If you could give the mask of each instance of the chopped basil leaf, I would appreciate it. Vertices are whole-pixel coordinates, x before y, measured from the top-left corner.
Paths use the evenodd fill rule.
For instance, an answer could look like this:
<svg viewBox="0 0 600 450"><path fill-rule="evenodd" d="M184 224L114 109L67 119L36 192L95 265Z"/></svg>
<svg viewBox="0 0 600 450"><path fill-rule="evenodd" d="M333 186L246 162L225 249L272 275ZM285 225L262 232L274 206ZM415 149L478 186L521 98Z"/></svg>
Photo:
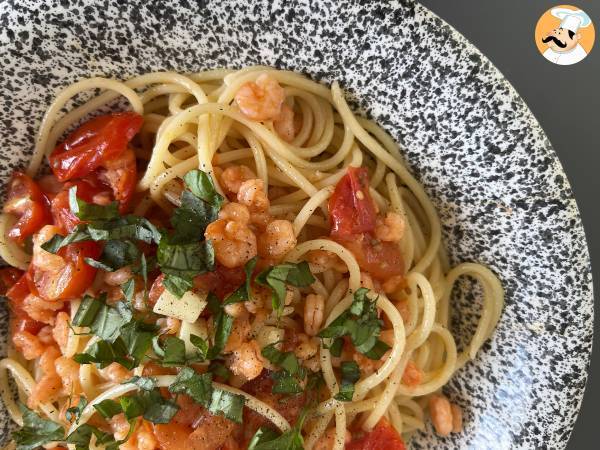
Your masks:
<svg viewBox="0 0 600 450"><path fill-rule="evenodd" d="M132 303L133 297L135 293L135 280L132 278L127 281L121 286L121 289L128 303Z"/></svg>
<svg viewBox="0 0 600 450"><path fill-rule="evenodd" d="M212 393L212 373L199 374L189 367L184 367L176 377L174 381L169 387L169 391L174 394L182 393L188 395L197 403L206 407L209 405Z"/></svg>
<svg viewBox="0 0 600 450"><path fill-rule="evenodd" d="M251 288L252 274L259 258L255 257L247 262L244 267L246 278L245 282L235 291L226 299L224 300L223 305L237 303L246 301L250 298Z"/></svg>
<svg viewBox="0 0 600 450"><path fill-rule="evenodd" d="M172 336L168 336L165 340L163 350L164 348L164 356L160 364L167 367L172 366L181 366L186 364L186 356L185 345L184 341L176 337Z"/></svg>
<svg viewBox="0 0 600 450"><path fill-rule="evenodd" d="M93 434L96 438L96 445L104 445L106 450L117 450L123 441L116 441L112 435L88 424L84 424L80 426L67 437L66 442L75 445L76 450L89 450L90 442Z"/></svg>
<svg viewBox="0 0 600 450"><path fill-rule="evenodd" d="M78 224L70 234L64 237L58 234L54 235L52 238L41 245L42 249L54 254L58 252L60 249L69 244L72 243L91 240L90 236L86 229L86 224Z"/></svg>
<svg viewBox="0 0 600 450"><path fill-rule="evenodd" d="M157 330L156 326L139 321L132 321L121 328L120 338L123 342L127 350L127 352L134 360L134 366L138 364L140 360L144 357L151 345L152 339Z"/></svg>
<svg viewBox="0 0 600 450"><path fill-rule="evenodd" d="M218 207L209 204L197 197L189 191L184 191L181 196L181 206L174 211L171 221L175 231L174 238L177 242L199 241L204 240L204 232L207 226L218 218Z"/></svg>
<svg viewBox="0 0 600 450"><path fill-rule="evenodd" d="M134 376L131 378L121 383L122 384L133 384L137 386L142 390L149 391L153 390L156 386L157 382L155 378L151 377L138 376Z"/></svg>
<svg viewBox="0 0 600 450"><path fill-rule="evenodd" d="M199 351L198 353L199 357L201 360L205 360L208 352L208 344L206 340L201 337L194 334L190 334L190 340L191 344L195 346Z"/></svg>
<svg viewBox="0 0 600 450"><path fill-rule="evenodd" d="M360 370L357 363L354 361L345 361L341 363L341 382L339 392L333 397L340 401L352 401L355 389L354 385L360 378Z"/></svg>
<svg viewBox="0 0 600 450"><path fill-rule="evenodd" d="M270 287L273 292L272 301L273 310L280 312L282 311L285 303L285 299L287 291L286 285L291 285L297 287L309 287L315 280L311 273L308 262L304 261L299 263L286 263L274 266L267 269L260 273L256 278L256 282L262 285Z"/></svg>
<svg viewBox="0 0 600 450"><path fill-rule="evenodd" d="M273 379L274 383L272 387L272 393L277 394L290 394L288 395L303 393L303 389L298 379L285 371L279 371L271 373L271 378Z"/></svg>
<svg viewBox="0 0 600 450"><path fill-rule="evenodd" d="M80 396L78 404L76 406L70 407L66 410L65 417L67 421L72 422L74 419L77 424L82 413L84 408L87 406L88 402L84 396Z"/></svg>
<svg viewBox="0 0 600 450"><path fill-rule="evenodd" d="M249 447L249 449L256 450L304 450L304 441L301 432L304 421L306 417L306 409L297 421L293 428L277 437L270 439L266 436L259 438L257 443L253 447ZM251 442L254 440L254 436Z"/></svg>
<svg viewBox="0 0 600 450"><path fill-rule="evenodd" d="M74 186L69 189L69 205L71 210L79 219L89 221L107 220L117 218L119 215L118 206L118 202L112 202L107 205L99 205L87 202L77 197L77 186Z"/></svg>
<svg viewBox="0 0 600 450"><path fill-rule="evenodd" d="M349 336L357 351L372 359L380 359L383 355L390 347L382 341L378 339L383 323L378 317L376 304L376 300L371 301L368 297L368 289L360 288L355 292L352 305L339 316L327 327L318 334L319 337L334 339L330 345L330 349L335 356L340 356L342 343L340 338L344 336Z"/></svg>
<svg viewBox="0 0 600 450"><path fill-rule="evenodd" d="M171 275L165 275L163 281L163 285L167 290L178 298L180 298L189 290L193 287L193 281L189 279L185 279L177 276Z"/></svg>
<svg viewBox="0 0 600 450"><path fill-rule="evenodd" d="M86 353L78 353L73 356L73 360L80 364L87 364L94 363L99 364L100 368L104 368L114 362L116 362L122 365L129 370L135 367L136 363L127 358L127 348L120 338L113 343L102 340L97 341L88 347Z"/></svg>
<svg viewBox="0 0 600 450"><path fill-rule="evenodd" d="M89 327L91 332L102 339L113 343L119 335L121 328L131 320L131 311L122 305L119 307L111 307L106 304L106 293L103 293L97 300L89 296L85 296L72 322L76 326L84 326Z"/></svg>
<svg viewBox="0 0 600 450"><path fill-rule="evenodd" d="M242 423L243 410L245 402L245 398L241 395L235 394L225 390L216 388L213 388L210 404L207 409L213 414L222 415L228 419L240 424Z"/></svg>
<svg viewBox="0 0 600 450"><path fill-rule="evenodd" d="M184 177L184 181L186 188L190 190L195 196L210 204L220 208L224 200L224 198L218 193L210 175L200 170L190 170Z"/></svg>
<svg viewBox="0 0 600 450"><path fill-rule="evenodd" d="M109 240L105 243L101 257L103 264L104 264L115 269L121 268L130 265L132 265L140 258L141 252L135 243L127 239L121 240Z"/></svg>
<svg viewBox="0 0 600 450"><path fill-rule="evenodd" d="M144 407L144 411L143 415L144 419L156 424L165 424L170 422L180 408L174 401L163 398L158 389L147 392L143 392L138 395Z"/></svg>
<svg viewBox="0 0 600 450"><path fill-rule="evenodd" d="M94 409L105 419L109 419L116 415L121 413L123 411L119 402L111 399L105 399L103 401L93 405Z"/></svg>
<svg viewBox="0 0 600 450"><path fill-rule="evenodd" d="M98 261L88 257L85 257L84 260L88 265L92 267L110 272L115 271L112 267L107 265L100 261Z"/></svg>
<svg viewBox="0 0 600 450"><path fill-rule="evenodd" d="M261 427L256 432L250 441L248 445L248 450L255 450L258 444L266 443L275 440L279 435L273 430L271 428Z"/></svg>
<svg viewBox="0 0 600 450"><path fill-rule="evenodd" d="M157 255L157 259L163 273L179 277L190 281L195 276L210 271L214 270L214 251L209 241L199 242L194 242L186 244L171 244L169 238L163 238L158 248Z"/></svg>
<svg viewBox="0 0 600 450"><path fill-rule="evenodd" d="M227 382L231 376L231 372L222 362L216 361L211 361L208 367L208 371L225 382Z"/></svg>
<svg viewBox="0 0 600 450"><path fill-rule="evenodd" d="M230 316L224 311L223 306L219 299L213 294L213 293L209 293L207 299L209 312L210 311L213 316L214 324L214 333L213 346L208 350L207 359L212 360L219 356L225 347L233 326L234 318Z"/></svg>
<svg viewBox="0 0 600 450"><path fill-rule="evenodd" d="M174 394L183 393L190 396L194 401L208 409L213 414L219 414L237 423L241 423L244 404L245 400L243 396L239 395L214 387L212 383L212 373L197 374L191 367L184 367L177 376L174 381L169 387L169 391Z"/></svg>
<svg viewBox="0 0 600 450"><path fill-rule="evenodd" d="M132 239L142 241L148 243L158 243L161 239L161 234L155 226L146 218L132 215L128 215L109 221L102 221L93 222L87 225L87 230L92 240L98 241L115 240Z"/></svg>
<svg viewBox="0 0 600 450"><path fill-rule="evenodd" d="M333 342L329 347L330 352L332 356L336 357L340 357L343 349L344 341L342 338L335 338Z"/></svg>
<svg viewBox="0 0 600 450"><path fill-rule="evenodd" d="M143 415L144 413L144 406L138 397L139 396L129 396L120 398L119 402L124 414L126 419L130 420Z"/></svg>
<svg viewBox="0 0 600 450"><path fill-rule="evenodd" d="M301 370L301 366L293 351L282 352L276 348L277 342L264 347L261 352L262 356L266 358L269 362L287 371L291 375L295 375Z"/></svg>
<svg viewBox="0 0 600 450"><path fill-rule="evenodd" d="M22 404L18 404L23 416L23 427L17 431L13 432L12 436L17 445L17 450L34 450L48 443L55 441L63 441L65 432L63 427L57 423L40 417L39 415Z"/></svg>
<svg viewBox="0 0 600 450"><path fill-rule="evenodd" d="M262 349L261 354L270 362L276 366L281 367L282 371L272 373L271 378L275 381L271 392L279 394L297 394L303 391L301 383L306 378L306 369L303 368L295 355L292 351L282 352L276 348L277 343L266 346Z"/></svg>

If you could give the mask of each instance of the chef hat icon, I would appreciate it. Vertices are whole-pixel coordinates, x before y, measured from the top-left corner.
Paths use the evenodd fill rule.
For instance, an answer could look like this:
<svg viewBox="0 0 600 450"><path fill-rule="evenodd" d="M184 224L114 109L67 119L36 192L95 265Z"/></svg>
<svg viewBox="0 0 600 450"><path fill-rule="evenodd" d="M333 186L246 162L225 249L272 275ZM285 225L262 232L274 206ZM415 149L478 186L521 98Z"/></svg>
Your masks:
<svg viewBox="0 0 600 450"><path fill-rule="evenodd" d="M551 10L551 14L561 20L560 27L564 29L569 30L575 33L577 32L579 28L585 28L591 24L591 19L584 11L580 10L574 10L563 8L558 7Z"/></svg>

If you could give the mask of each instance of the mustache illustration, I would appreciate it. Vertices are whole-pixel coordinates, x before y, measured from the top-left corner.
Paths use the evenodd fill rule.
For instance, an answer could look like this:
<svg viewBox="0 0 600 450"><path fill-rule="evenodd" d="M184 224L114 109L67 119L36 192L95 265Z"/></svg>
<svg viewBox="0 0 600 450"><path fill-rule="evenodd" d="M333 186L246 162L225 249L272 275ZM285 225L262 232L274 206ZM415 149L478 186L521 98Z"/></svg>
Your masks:
<svg viewBox="0 0 600 450"><path fill-rule="evenodd" d="M559 47L561 48L565 48L567 44L561 41L557 38L554 36L548 36L544 38L542 38L542 42L545 43L552 41Z"/></svg>

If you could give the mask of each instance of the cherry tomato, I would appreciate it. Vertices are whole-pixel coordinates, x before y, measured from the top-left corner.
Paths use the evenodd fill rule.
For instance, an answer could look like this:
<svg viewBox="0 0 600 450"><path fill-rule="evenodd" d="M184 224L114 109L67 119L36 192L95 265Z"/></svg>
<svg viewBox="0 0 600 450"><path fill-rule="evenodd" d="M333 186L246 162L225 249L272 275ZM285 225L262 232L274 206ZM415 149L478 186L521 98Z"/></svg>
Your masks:
<svg viewBox="0 0 600 450"><path fill-rule="evenodd" d="M23 271L12 267L7 267L0 269L0 295L6 295L7 291L10 289L19 281L23 274Z"/></svg>
<svg viewBox="0 0 600 450"><path fill-rule="evenodd" d="M189 441L189 437L193 430L191 427L173 422L165 424L154 424L153 427L154 434L161 450L180 449L191 448Z"/></svg>
<svg viewBox="0 0 600 450"><path fill-rule="evenodd" d="M404 274L404 260L397 243L378 241L372 235L365 233L366 234L355 235L353 239L340 241L345 247L353 253L361 269L367 272L372 276L380 280L385 280L393 276Z"/></svg>
<svg viewBox="0 0 600 450"><path fill-rule="evenodd" d="M85 241L67 245L58 251L57 255L61 257L65 263L63 267L57 270L54 268L39 267L33 266L31 279L34 287L39 295L46 300L63 300L80 297L94 281L97 269L89 265L85 261L86 256L96 260L101 255L101 247L97 242L89 241Z"/></svg>
<svg viewBox="0 0 600 450"><path fill-rule="evenodd" d="M99 194L106 192L107 195L110 195L105 188L90 177L85 179L66 183L63 189L52 199L51 208L54 224L64 233L70 233L80 221L71 211L69 203L69 191L73 186L77 186L77 197L89 203L94 203L94 197Z"/></svg>
<svg viewBox="0 0 600 450"><path fill-rule="evenodd" d="M405 445L397 431L393 428L385 418L382 418L370 433L356 433L359 435L353 437L352 441L345 446L345 450L405 450Z"/></svg>
<svg viewBox="0 0 600 450"><path fill-rule="evenodd" d="M337 184L328 204L331 220L331 236L335 238L344 239L349 238L353 235L362 233L371 232L375 229L376 217L376 211L375 206L369 192L368 174L366 168L361 168L349 167L347 173Z"/></svg>
<svg viewBox="0 0 600 450"><path fill-rule="evenodd" d="M15 172L10 183L7 199L3 209L5 213L13 214L19 217L16 223L8 232L8 236L20 243L36 232L43 226L51 222L48 200L42 192L37 184L28 176L20 172Z"/></svg>
<svg viewBox="0 0 600 450"><path fill-rule="evenodd" d="M329 202L329 210L332 222L331 237L343 245L354 254L361 269L367 272L374 277L382 280L397 275L404 274L404 261L398 245L394 243L378 241L374 237L373 232L375 228L377 215L375 205L369 194L368 174L365 168L356 168L350 167L347 174L339 181Z"/></svg>
<svg viewBox="0 0 600 450"><path fill-rule="evenodd" d="M101 167L108 161L120 155L126 150L128 142L135 136L141 127L143 119L139 114L132 112L124 112L105 115L97 117L85 123L71 134L60 144L56 147L50 156L50 165L58 180L62 182L75 178L81 178Z"/></svg>
<svg viewBox="0 0 600 450"><path fill-rule="evenodd" d="M44 324L29 317L22 307L24 299L30 294L29 283L28 284L29 273L23 273L13 286L5 293L9 301L9 306L12 313L11 322L11 336L18 332L26 331L32 334L37 334L44 325Z"/></svg>
<svg viewBox="0 0 600 450"><path fill-rule="evenodd" d="M113 192L114 197L119 203L121 212L125 212L134 193L137 182L137 174L135 154L131 148L126 148L124 152L114 158L106 161L102 167L106 170L100 171L100 178L110 186Z"/></svg>

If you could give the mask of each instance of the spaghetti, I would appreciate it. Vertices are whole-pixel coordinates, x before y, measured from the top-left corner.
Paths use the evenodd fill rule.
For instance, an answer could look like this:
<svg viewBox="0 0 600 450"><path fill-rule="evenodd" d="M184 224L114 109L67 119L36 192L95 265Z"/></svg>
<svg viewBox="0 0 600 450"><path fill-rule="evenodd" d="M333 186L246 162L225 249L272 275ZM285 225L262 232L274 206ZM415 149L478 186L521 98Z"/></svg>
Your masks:
<svg viewBox="0 0 600 450"><path fill-rule="evenodd" d="M396 450L431 418L439 435L460 431L460 410L440 393L454 373L473 358L495 328L503 309L503 290L496 276L482 264L466 263L450 268L442 243L440 222L432 202L404 164L400 148L381 127L352 113L337 82L328 88L296 73L251 66L237 71L222 69L187 75L165 72L146 74L121 82L97 77L77 82L60 93L43 118L27 173L15 176L0 222L0 257L21 271L7 272L13 324L13 350L0 364L0 387L7 410L18 425L27 427L32 415L63 427L65 439L39 440L47 449L62 445L73 449L86 429L88 448L154 449L167 448L237 449L241 444L259 450L278 439L296 439L296 448L341 450L381 444ZM461 277L476 279L482 291L482 314L469 344L460 353L449 329L451 291ZM97 117L63 139L66 132L118 97L125 97L133 112ZM96 88L103 92L62 114L74 97ZM53 173L33 182L46 155ZM162 409L158 419L145 402L151 394ZM14 380L25 409L13 397L8 378ZM184 267L173 254L190 250ZM133 399L141 405L137 415L127 409ZM135 330L135 344L122 329ZM124 342L127 350L118 355L118 342ZM107 313L101 325L94 314ZM119 265L112 247L121 249ZM101 405L117 408L111 416ZM137 357L139 341L148 339ZM185 355L171 353L181 345ZM106 329L112 319L120 326ZM200 383L209 395L203 400ZM112 360L101 353L111 350Z"/></svg>

